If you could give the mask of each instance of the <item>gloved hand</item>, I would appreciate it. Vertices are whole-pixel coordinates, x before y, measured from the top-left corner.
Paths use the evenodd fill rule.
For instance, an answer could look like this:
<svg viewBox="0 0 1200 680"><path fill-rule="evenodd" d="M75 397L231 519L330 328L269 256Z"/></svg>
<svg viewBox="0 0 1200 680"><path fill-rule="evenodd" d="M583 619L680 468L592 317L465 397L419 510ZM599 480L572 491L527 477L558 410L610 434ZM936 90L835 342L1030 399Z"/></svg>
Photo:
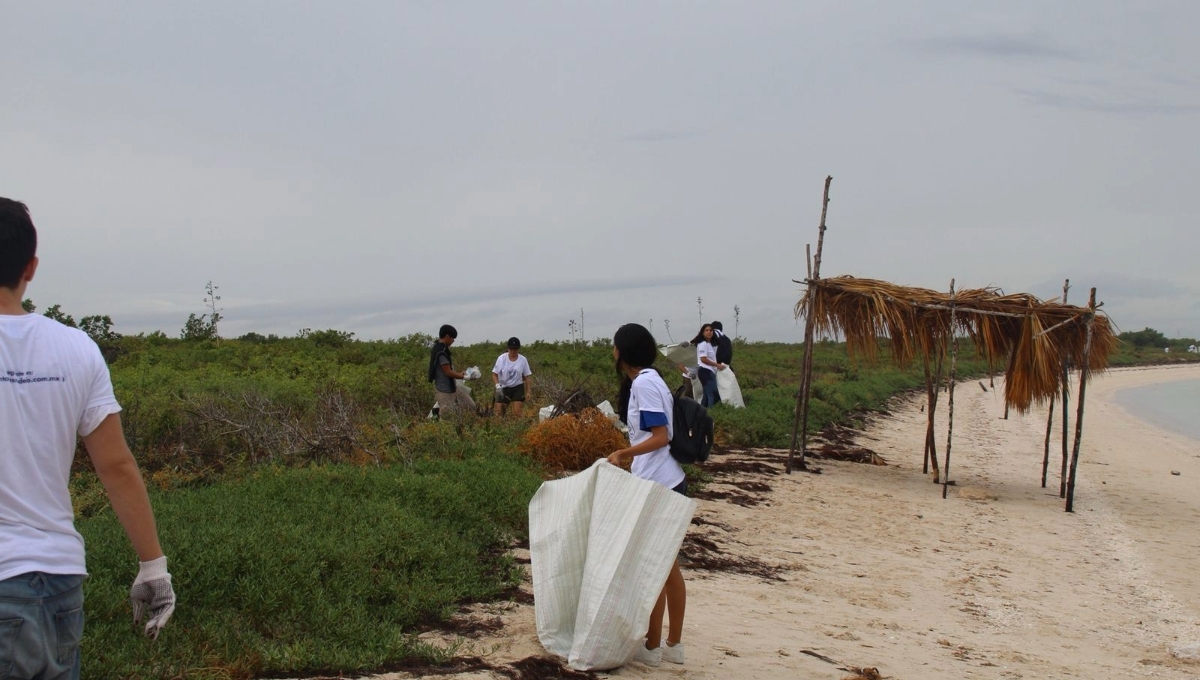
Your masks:
<svg viewBox="0 0 1200 680"><path fill-rule="evenodd" d="M504 389L498 382L495 386L495 393L498 398L503 396Z"/></svg>
<svg viewBox="0 0 1200 680"><path fill-rule="evenodd" d="M139 562L139 572L131 589L130 597L135 625L141 622L144 615L147 619L144 630L147 635L156 639L160 631L167 624L175 609L176 597L171 584L171 577L167 570L167 558L163 556L154 560L146 562Z"/></svg>

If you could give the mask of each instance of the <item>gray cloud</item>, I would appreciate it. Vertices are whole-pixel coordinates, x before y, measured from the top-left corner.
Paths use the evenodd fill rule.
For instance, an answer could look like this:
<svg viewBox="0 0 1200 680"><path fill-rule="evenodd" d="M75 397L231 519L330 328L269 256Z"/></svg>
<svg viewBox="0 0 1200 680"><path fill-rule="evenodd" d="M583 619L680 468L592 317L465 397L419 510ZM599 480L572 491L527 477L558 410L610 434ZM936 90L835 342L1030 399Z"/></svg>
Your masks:
<svg viewBox="0 0 1200 680"><path fill-rule="evenodd" d="M918 51L940 56L966 56L1003 59L1055 60L1079 61L1083 59L1083 54L1076 50L1066 48L1043 36L991 34L942 36L923 39L914 43Z"/></svg>
<svg viewBox="0 0 1200 680"><path fill-rule="evenodd" d="M1025 88L1016 88L1014 92L1034 104L1053 108L1124 115L1170 115L1191 114L1200 111L1200 104L1192 104L1163 101L1145 101L1105 99L1084 95L1072 94Z"/></svg>

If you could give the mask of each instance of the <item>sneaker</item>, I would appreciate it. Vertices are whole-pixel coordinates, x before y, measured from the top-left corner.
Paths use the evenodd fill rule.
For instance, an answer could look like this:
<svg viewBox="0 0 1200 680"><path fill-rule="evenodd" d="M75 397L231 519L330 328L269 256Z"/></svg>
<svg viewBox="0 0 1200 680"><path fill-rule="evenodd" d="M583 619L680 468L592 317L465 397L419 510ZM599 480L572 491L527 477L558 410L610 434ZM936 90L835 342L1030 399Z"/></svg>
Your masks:
<svg viewBox="0 0 1200 680"><path fill-rule="evenodd" d="M674 645L665 644L660 647L661 655L662 660L672 663L679 664L684 664L684 646L682 642Z"/></svg>
<svg viewBox="0 0 1200 680"><path fill-rule="evenodd" d="M661 646L653 650L647 649L644 643L638 647L634 660L651 667L656 667L660 665L663 657L663 647Z"/></svg>

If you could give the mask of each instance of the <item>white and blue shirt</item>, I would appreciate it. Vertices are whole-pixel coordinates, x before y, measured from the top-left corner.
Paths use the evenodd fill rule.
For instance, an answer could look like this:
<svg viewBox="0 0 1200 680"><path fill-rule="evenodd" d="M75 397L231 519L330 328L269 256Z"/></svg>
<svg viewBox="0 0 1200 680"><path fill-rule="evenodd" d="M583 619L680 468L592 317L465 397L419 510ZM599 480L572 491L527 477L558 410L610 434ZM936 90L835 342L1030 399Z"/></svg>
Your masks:
<svg viewBox="0 0 1200 680"><path fill-rule="evenodd" d="M651 368L642 370L632 383L627 419L630 445L634 446L650 437L652 427L666 425L669 440L673 435L673 396L658 372ZM685 474L679 463L670 455L669 444L652 452L634 456L632 464L632 473L637 477L656 482L673 489L685 480Z"/></svg>

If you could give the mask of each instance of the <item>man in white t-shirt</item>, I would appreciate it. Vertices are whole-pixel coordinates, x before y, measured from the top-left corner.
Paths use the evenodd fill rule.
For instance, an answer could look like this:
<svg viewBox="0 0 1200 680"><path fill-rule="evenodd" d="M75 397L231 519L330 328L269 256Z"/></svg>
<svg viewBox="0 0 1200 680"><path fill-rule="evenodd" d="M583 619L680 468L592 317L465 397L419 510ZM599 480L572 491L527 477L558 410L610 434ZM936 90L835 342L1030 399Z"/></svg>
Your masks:
<svg viewBox="0 0 1200 680"><path fill-rule="evenodd" d="M531 380L532 372L526 357L519 353L520 343L518 337L511 337L507 343L507 352L498 356L493 369L492 376L496 392L494 410L497 416L503 415L507 405L512 403L512 411L515 416L521 416L524 403L531 393Z"/></svg>
<svg viewBox="0 0 1200 680"><path fill-rule="evenodd" d="M174 612L175 597L141 472L125 440L108 369L96 344L83 332L43 316L24 312L22 298L39 265L36 250L37 235L25 204L0 197L0 651L11 651L11 678L80 678L79 644L83 625L83 581L86 575L83 539L74 527L68 484L78 433L116 513L138 556L140 567L130 593L135 623L146 617L145 632L155 638Z"/></svg>

